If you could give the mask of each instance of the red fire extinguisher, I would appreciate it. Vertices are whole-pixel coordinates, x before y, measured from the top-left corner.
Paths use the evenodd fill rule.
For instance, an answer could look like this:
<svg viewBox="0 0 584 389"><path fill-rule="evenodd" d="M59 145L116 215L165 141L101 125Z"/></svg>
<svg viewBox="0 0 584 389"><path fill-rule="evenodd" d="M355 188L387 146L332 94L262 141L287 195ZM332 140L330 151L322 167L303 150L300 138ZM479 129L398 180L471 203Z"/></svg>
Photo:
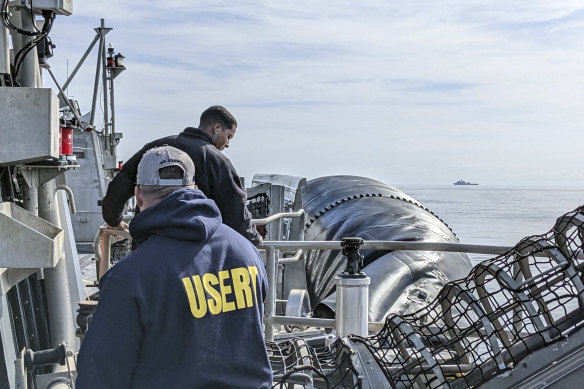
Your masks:
<svg viewBox="0 0 584 389"><path fill-rule="evenodd" d="M69 127L61 127L59 132L60 138L59 153L62 155L73 155L73 129Z"/></svg>

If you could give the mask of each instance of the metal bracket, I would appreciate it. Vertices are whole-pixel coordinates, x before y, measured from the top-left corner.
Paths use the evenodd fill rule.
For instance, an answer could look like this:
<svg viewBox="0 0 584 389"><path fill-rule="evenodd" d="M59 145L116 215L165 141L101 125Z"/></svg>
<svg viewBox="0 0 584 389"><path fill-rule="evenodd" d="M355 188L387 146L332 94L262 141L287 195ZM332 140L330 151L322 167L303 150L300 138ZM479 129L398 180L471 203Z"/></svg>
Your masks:
<svg viewBox="0 0 584 389"><path fill-rule="evenodd" d="M69 169L74 169L79 167L78 163L73 165L40 166L38 165L17 165L27 187L32 188L38 187L64 173Z"/></svg>
<svg viewBox="0 0 584 389"><path fill-rule="evenodd" d="M347 256L347 265L342 275L356 276L360 277L365 276L364 273L360 272L360 266L363 267L363 261L364 257L360 254L359 249L363 243L363 239L358 237L346 237L342 238L341 245L343 247L342 254Z"/></svg>

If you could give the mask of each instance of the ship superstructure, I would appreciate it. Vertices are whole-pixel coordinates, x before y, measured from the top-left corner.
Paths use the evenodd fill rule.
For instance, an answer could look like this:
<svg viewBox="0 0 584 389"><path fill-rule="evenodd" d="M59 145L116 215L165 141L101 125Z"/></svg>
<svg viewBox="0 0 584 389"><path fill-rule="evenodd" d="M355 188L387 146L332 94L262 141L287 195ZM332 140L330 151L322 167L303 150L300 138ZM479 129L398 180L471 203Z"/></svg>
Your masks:
<svg viewBox="0 0 584 389"><path fill-rule="evenodd" d="M33 379L39 387L63 388L71 385L75 371L73 356L78 349L79 341L75 334L75 317L78 300L85 298L69 212L74 203L72 192L64 179L65 172L80 167L72 157L72 131L65 130L60 121L61 98L51 89L44 88L41 70L52 55L52 45L49 34L56 17L72 14L72 1L11 2L4 0L2 4L2 22L0 29L0 136L4 145L0 158L1 171L2 223L0 240L3 246L1 310L2 359L0 363L4 370L0 377L2 387L28 387ZM63 101L75 112L71 102Z"/></svg>
<svg viewBox="0 0 584 389"><path fill-rule="evenodd" d="M68 388L73 386L75 375L75 357L80 345L76 322L78 303L86 298L76 246L76 237L92 242L102 221L95 216L99 212L98 203L117 168L116 146L121 136L115 129L113 102L113 79L124 69L122 56L105 47L105 36L111 29L104 26L103 20L90 47L65 83L59 83L49 66L54 46L49 36L53 25L59 18L73 14L72 0L14 1L3 0L0 30L0 136L4 145L0 154L0 194L2 202L0 206L0 244L2 249L0 305L1 358L0 363L0 388ZM77 102L67 97L66 90L90 52L97 44L98 58L93 106L88 115L82 115ZM94 124L99 85L103 87L104 126L100 129ZM56 85L54 89L44 87L44 77L50 77ZM91 226L84 232L83 225Z"/></svg>
<svg viewBox="0 0 584 389"><path fill-rule="evenodd" d="M480 185L477 183L471 183L470 181L466 181L461 179L453 183L455 185Z"/></svg>

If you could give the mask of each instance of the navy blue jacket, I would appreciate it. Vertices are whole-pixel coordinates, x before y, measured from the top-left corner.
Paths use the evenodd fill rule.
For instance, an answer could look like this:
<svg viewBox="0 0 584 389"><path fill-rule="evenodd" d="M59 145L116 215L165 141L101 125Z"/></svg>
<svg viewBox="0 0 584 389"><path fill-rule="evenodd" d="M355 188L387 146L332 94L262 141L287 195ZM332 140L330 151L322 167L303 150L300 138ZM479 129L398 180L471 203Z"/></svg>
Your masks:
<svg viewBox="0 0 584 389"><path fill-rule="evenodd" d="M221 213L223 223L229 226L244 236L256 246L260 243L261 237L252 222L252 216L246 206L247 196L237 172L228 158L213 145L211 137L204 131L193 127L188 127L177 136L169 136L155 140L147 144L127 161L109 185L105 196L102 202L102 214L105 221L111 226L117 226L122 220L125 203L134 195L134 188L136 183L137 167L144 153L152 148L165 145L173 146L187 153L193 161L195 166L195 181L199 189L204 193L206 197L215 201Z"/></svg>
<svg viewBox="0 0 584 389"><path fill-rule="evenodd" d="M263 337L263 302L267 293L267 277L260 255L251 243L221 221L220 213L213 201L205 198L201 191L193 189L181 189L167 196L159 203L146 209L134 218L130 226L130 233L140 244L136 250L109 270L100 281L100 299L78 357L77 389L182 388L271 388L272 375Z"/></svg>

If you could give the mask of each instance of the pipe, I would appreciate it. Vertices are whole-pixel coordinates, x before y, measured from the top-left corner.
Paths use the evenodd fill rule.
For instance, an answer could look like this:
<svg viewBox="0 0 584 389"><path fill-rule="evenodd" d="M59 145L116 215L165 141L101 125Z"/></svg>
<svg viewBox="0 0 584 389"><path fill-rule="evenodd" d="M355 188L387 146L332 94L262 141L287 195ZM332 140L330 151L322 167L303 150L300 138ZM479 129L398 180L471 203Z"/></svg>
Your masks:
<svg viewBox="0 0 584 389"><path fill-rule="evenodd" d="M109 142L111 147L110 152L114 154L113 150L116 148L113 142L114 138L115 130L115 117L114 100L115 96L114 87L114 79L113 70L110 69L108 72L109 74L109 84L110 88L109 92L110 96L110 109L111 129Z"/></svg>
<svg viewBox="0 0 584 389"><path fill-rule="evenodd" d="M295 256L287 258L279 258L278 260L278 264L290 264L298 262L302 259L304 251L301 249L299 250L298 250Z"/></svg>
<svg viewBox="0 0 584 389"><path fill-rule="evenodd" d="M25 349L22 349L19 354L17 359L14 360L15 368L15 389L28 389L28 384L27 380L28 376L24 362L24 353Z"/></svg>
<svg viewBox="0 0 584 389"><path fill-rule="evenodd" d="M506 253L514 248L510 246L480 245L472 244L429 242L384 241L372 240L363 242L361 249L368 250L387 250L391 251L404 250L435 251L472 253L487 254L497 255ZM273 247L280 250L289 249L289 250L302 249L338 250L342 241L263 241L259 247L262 248ZM545 252L534 253L535 256L548 256Z"/></svg>
<svg viewBox="0 0 584 389"><path fill-rule="evenodd" d="M103 112L104 128L104 133L106 140L111 133L110 128L111 125L108 121L109 117L108 98L108 85L107 81L108 77L106 67L106 54L105 37L103 38L101 47L102 51L101 56L102 62L101 64L102 68L101 72L102 76L102 90L103 104L102 108ZM111 153L111 146L107 141L104 146L105 146L105 150L109 153ZM101 19L101 28L104 28L104 19Z"/></svg>
<svg viewBox="0 0 584 389"><path fill-rule="evenodd" d="M0 73L9 74L11 73L10 68L10 62L9 41L9 33L7 27L5 27L3 23L0 23Z"/></svg>
<svg viewBox="0 0 584 389"><path fill-rule="evenodd" d="M47 300L50 323L52 348L64 342L69 350L75 347L75 329L72 311L68 276L66 258L59 260L54 268L48 268L44 270ZM60 222L59 211L55 200L56 186L54 179L40 186L39 191L39 216L56 226L60 228Z"/></svg>
<svg viewBox="0 0 584 389"><path fill-rule="evenodd" d="M258 225L265 225L275 220L292 217L299 217L303 215L304 214L304 210L302 208L301 210L294 212L288 212L280 213L261 219L256 219L252 220L253 224Z"/></svg>
<svg viewBox="0 0 584 389"><path fill-rule="evenodd" d="M92 106L90 117L90 127L95 128L94 121L95 123L95 113L97 106L97 101L99 90L98 91L99 84L100 74L102 67L101 65L102 61L102 53L104 52L105 42L105 36L103 32L104 23L102 18L101 23L101 28L97 30L99 30L99 34L100 38L99 47L97 51L97 57L96 72L95 76L93 93Z"/></svg>
<svg viewBox="0 0 584 389"><path fill-rule="evenodd" d="M66 90L73 79L83 64L93 48L100 38L99 34L94 37L94 39L84 54L71 74L63 86L63 90Z"/></svg>
<svg viewBox="0 0 584 389"><path fill-rule="evenodd" d="M24 193L23 208L34 215L38 217L38 187L35 186L29 187L25 185L24 188Z"/></svg>
<svg viewBox="0 0 584 389"><path fill-rule="evenodd" d="M269 341L273 341L273 320L275 316L276 304L277 271L276 256L276 251L273 247L269 247L267 251L266 266L268 281L268 293L265 302L265 312L264 316L265 332L265 339Z"/></svg>
<svg viewBox="0 0 584 389"><path fill-rule="evenodd" d="M37 54L36 46L28 52L23 59L19 71L20 82L22 87L37 87L38 52ZM33 31L36 27L34 24L34 15L32 11L25 7L21 7L20 10L22 29L29 31ZM22 43L23 47L33 41L34 37L26 36L22 36Z"/></svg>
<svg viewBox="0 0 584 389"><path fill-rule="evenodd" d="M110 269L111 265L111 236L108 232L108 227L101 227L99 232L100 236L100 255L99 262L100 266L99 267L98 280Z"/></svg>
<svg viewBox="0 0 584 389"><path fill-rule="evenodd" d="M70 187L66 185L62 184L57 186L57 190L64 190L67 195L69 201L70 211L73 214L77 213L76 212L76 207L74 198L74 194Z"/></svg>
<svg viewBox="0 0 584 389"><path fill-rule="evenodd" d="M111 244L112 235L124 239L132 239L127 229L122 230L110 228L106 225L102 225L99 230L94 240L93 247L96 260L100 265L98 276L98 281L104 273L111 268Z"/></svg>
<svg viewBox="0 0 584 389"><path fill-rule="evenodd" d="M331 328L335 328L335 319L309 318L290 316L278 316L271 317L272 324L276 325L288 325L305 326L314 327Z"/></svg>
<svg viewBox="0 0 584 389"><path fill-rule="evenodd" d="M12 42L12 53L11 58L9 52L9 61L15 59L16 53L20 51L26 43L24 41L24 34L12 33L10 35ZM10 23L18 28L22 28L22 24L20 14L20 7L12 7L9 12ZM16 79L13 79L13 83L17 81ZM2 22L2 26L4 25Z"/></svg>

